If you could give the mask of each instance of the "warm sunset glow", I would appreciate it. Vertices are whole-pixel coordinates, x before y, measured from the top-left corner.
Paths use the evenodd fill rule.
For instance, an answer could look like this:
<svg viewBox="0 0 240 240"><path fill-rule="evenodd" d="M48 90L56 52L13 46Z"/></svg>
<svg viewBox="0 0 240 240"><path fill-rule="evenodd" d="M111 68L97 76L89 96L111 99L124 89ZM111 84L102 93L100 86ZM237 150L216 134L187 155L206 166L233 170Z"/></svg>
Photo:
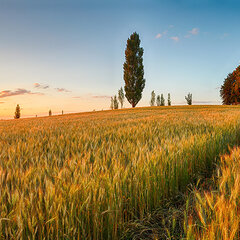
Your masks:
<svg viewBox="0 0 240 240"><path fill-rule="evenodd" d="M163 93L165 98L170 91L172 98L172 104L185 104L184 96L190 91L193 95L193 104L221 104L219 89L226 74L233 71L233 67L239 65L239 54L238 47L239 43L238 20L238 2L232 0L227 4L211 3L209 9L206 2L198 1L167 2L151 0L146 3L142 1L120 1L115 3L105 0L100 5L96 0L86 1L64 1L51 3L45 0L41 1L31 1L25 0L19 3L15 0L2 2L0 10L1 17L0 26L1 30L0 49L1 53L0 60L0 118L12 117L17 103L21 105L23 116L32 116L46 114L50 108L55 112L76 112L109 109L111 96L115 95L120 87L124 85L123 76L124 51L127 39L134 30L139 32L144 50L144 59L146 86L143 92L143 97L138 106L145 106L149 105L151 90L155 90L157 94ZM136 2L138 2L138 10L134 11ZM125 107L131 106L125 101Z"/></svg>
<svg viewBox="0 0 240 240"><path fill-rule="evenodd" d="M162 239L201 240L240 240L240 234L240 30L240 0L0 0L0 239L33 240L61 240L65 239L94 240L158 240Z"/></svg>

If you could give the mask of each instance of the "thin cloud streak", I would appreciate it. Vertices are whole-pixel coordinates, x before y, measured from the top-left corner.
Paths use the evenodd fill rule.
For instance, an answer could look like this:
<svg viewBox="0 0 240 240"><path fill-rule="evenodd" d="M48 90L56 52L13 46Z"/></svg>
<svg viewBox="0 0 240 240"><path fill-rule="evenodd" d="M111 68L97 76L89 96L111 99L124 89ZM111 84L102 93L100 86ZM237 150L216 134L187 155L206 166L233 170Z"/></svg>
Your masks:
<svg viewBox="0 0 240 240"><path fill-rule="evenodd" d="M199 33L199 29L198 28L194 28L190 31L188 32L193 35L198 35Z"/></svg>
<svg viewBox="0 0 240 240"><path fill-rule="evenodd" d="M158 33L155 38L158 39L162 38L163 35L160 33Z"/></svg>
<svg viewBox="0 0 240 240"><path fill-rule="evenodd" d="M58 92L67 92L65 93L72 92L64 88L56 88L54 89Z"/></svg>
<svg viewBox="0 0 240 240"><path fill-rule="evenodd" d="M30 90L18 88L16 91L6 90L0 92L0 98L4 98L13 96L22 95L34 95L32 94L40 95L44 95L44 94L36 92L31 92Z"/></svg>
<svg viewBox="0 0 240 240"><path fill-rule="evenodd" d="M75 96L72 98L79 99L88 98L103 99L110 99L111 97L112 96L104 95L97 95L87 94L83 96Z"/></svg>
<svg viewBox="0 0 240 240"><path fill-rule="evenodd" d="M34 83L34 88L41 89L48 89L49 87L49 85L46 85L38 83Z"/></svg>
<svg viewBox="0 0 240 240"><path fill-rule="evenodd" d="M188 31L188 34L184 36L186 37L184 38L189 38L194 35L198 35L199 33L199 29L197 28L193 28L192 30Z"/></svg>
<svg viewBox="0 0 240 240"><path fill-rule="evenodd" d="M98 98L103 99L107 99L111 98L111 96L103 95L95 95L97 96L92 96L92 98Z"/></svg>
<svg viewBox="0 0 240 240"><path fill-rule="evenodd" d="M176 42L178 42L180 40L179 37L175 36L169 38Z"/></svg>

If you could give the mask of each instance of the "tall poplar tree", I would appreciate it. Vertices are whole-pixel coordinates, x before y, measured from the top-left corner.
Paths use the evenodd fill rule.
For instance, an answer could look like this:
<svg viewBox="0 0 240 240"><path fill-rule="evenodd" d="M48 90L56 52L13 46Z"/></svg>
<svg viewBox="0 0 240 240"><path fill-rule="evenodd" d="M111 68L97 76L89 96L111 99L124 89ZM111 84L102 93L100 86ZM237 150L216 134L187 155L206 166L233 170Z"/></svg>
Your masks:
<svg viewBox="0 0 240 240"><path fill-rule="evenodd" d="M164 100L163 94L161 94L160 101L160 106L165 106L165 98Z"/></svg>
<svg viewBox="0 0 240 240"><path fill-rule="evenodd" d="M151 94L150 106L155 106L155 96L156 96L154 91L152 91Z"/></svg>
<svg viewBox="0 0 240 240"><path fill-rule="evenodd" d="M156 102L157 106L160 106L161 104L161 102L160 95L157 95Z"/></svg>
<svg viewBox="0 0 240 240"><path fill-rule="evenodd" d="M171 105L170 93L168 93L168 106L172 106Z"/></svg>
<svg viewBox="0 0 240 240"><path fill-rule="evenodd" d="M113 105L114 109L118 109L119 108L118 99L117 101L117 96L115 95L113 99Z"/></svg>
<svg viewBox="0 0 240 240"><path fill-rule="evenodd" d="M134 32L127 41L127 44L125 52L125 62L123 67L124 71L125 91L125 95L127 99L132 106L133 107L135 107L142 97L142 92L145 86L144 72L143 61L143 49L140 45L140 40L139 35L135 32Z"/></svg>
<svg viewBox="0 0 240 240"><path fill-rule="evenodd" d="M118 91L118 99L121 105L121 108L123 108L124 98L124 92L122 86Z"/></svg>

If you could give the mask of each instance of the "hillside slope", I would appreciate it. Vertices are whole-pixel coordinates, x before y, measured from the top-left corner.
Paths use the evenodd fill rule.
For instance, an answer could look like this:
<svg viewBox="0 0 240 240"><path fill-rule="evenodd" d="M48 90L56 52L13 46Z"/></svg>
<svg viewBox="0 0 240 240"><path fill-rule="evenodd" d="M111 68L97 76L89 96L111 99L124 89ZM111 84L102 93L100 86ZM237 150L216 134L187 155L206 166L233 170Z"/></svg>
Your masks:
<svg viewBox="0 0 240 240"><path fill-rule="evenodd" d="M0 212L1 216L0 229L2 238L36 239L119 239L122 234L124 224L133 219L142 219L146 213L151 212L160 206L164 200L169 199L180 193L185 193L189 184L196 182L199 178L211 176L216 158L238 143L240 138L240 108L236 106L180 106L178 107L164 107L142 108L79 114L30 119L24 119L0 122Z"/></svg>

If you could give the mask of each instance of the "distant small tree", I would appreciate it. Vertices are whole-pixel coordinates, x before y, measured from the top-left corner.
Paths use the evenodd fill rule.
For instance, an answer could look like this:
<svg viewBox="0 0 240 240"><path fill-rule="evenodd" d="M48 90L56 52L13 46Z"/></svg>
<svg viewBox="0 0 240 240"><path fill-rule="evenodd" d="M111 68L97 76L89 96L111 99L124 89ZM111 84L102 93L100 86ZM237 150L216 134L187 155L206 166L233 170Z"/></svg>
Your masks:
<svg viewBox="0 0 240 240"><path fill-rule="evenodd" d="M156 96L154 91L152 91L151 94L150 106L155 106L155 98Z"/></svg>
<svg viewBox="0 0 240 240"><path fill-rule="evenodd" d="M15 116L14 117L15 119L19 119L21 115L20 112L20 108L19 104L17 104L15 112Z"/></svg>
<svg viewBox="0 0 240 240"><path fill-rule="evenodd" d="M118 109L119 108L118 99L117 101L117 97L115 94L113 101L113 103L114 109Z"/></svg>
<svg viewBox="0 0 240 240"><path fill-rule="evenodd" d="M62 116L64 113L62 109L62 111Z"/></svg>
<svg viewBox="0 0 240 240"><path fill-rule="evenodd" d="M163 96L163 94L161 94L160 103L161 106L165 106L165 100Z"/></svg>
<svg viewBox="0 0 240 240"><path fill-rule="evenodd" d="M156 103L158 107L159 106L161 105L160 96L161 95L157 95Z"/></svg>
<svg viewBox="0 0 240 240"><path fill-rule="evenodd" d="M114 108L114 100L112 96L111 98L111 102L110 109L113 110Z"/></svg>
<svg viewBox="0 0 240 240"><path fill-rule="evenodd" d="M171 105L170 93L168 93L168 106L172 106Z"/></svg>
<svg viewBox="0 0 240 240"><path fill-rule="evenodd" d="M50 108L49 112L49 116L52 116L52 112Z"/></svg>
<svg viewBox="0 0 240 240"><path fill-rule="evenodd" d="M121 108L123 108L124 98L124 92L122 86L118 91L118 99L121 105Z"/></svg>
<svg viewBox="0 0 240 240"><path fill-rule="evenodd" d="M190 93L189 92L187 96L185 96L185 100L186 99L188 105L192 105L192 94Z"/></svg>

